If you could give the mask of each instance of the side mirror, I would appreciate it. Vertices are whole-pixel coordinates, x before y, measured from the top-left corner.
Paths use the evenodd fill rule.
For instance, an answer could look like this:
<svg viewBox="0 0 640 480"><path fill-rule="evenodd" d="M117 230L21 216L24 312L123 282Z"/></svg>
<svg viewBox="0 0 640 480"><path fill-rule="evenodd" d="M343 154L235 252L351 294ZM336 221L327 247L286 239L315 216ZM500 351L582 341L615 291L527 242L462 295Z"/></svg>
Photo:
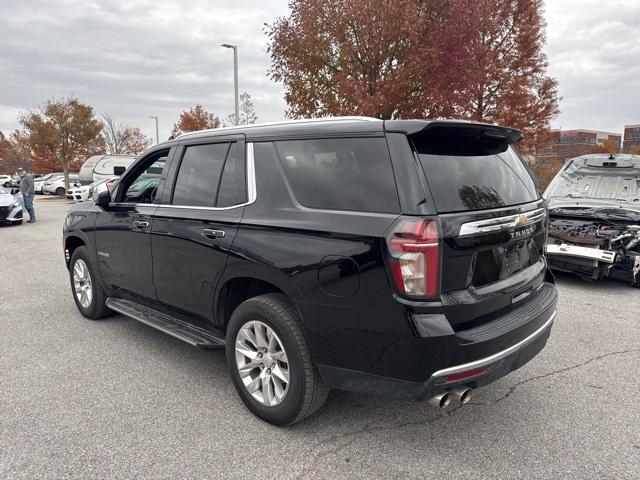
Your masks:
<svg viewBox="0 0 640 480"><path fill-rule="evenodd" d="M126 171L126 167L120 166L116 166L113 168L113 172L115 176L120 176Z"/></svg>
<svg viewBox="0 0 640 480"><path fill-rule="evenodd" d="M95 198L95 202L94 200L95 205L100 206L98 207L106 208L111 202L111 197L109 189L104 191L101 191Z"/></svg>

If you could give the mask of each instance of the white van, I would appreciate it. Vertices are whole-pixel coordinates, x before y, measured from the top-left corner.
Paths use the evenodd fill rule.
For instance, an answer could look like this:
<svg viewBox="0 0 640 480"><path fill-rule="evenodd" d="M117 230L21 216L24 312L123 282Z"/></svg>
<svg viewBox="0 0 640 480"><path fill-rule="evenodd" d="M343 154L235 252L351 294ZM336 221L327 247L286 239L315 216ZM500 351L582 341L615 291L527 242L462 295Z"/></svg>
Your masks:
<svg viewBox="0 0 640 480"><path fill-rule="evenodd" d="M88 185L98 180L101 180L121 175L135 160L138 157L134 155L95 155L88 158L83 164L79 173L79 179L81 184Z"/></svg>

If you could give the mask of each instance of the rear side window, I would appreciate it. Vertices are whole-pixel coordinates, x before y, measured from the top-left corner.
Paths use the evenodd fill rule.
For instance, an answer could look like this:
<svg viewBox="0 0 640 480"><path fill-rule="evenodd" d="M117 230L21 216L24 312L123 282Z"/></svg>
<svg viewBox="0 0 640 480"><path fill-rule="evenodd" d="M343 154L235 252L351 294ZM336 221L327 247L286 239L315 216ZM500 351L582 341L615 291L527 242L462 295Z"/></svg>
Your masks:
<svg viewBox="0 0 640 480"><path fill-rule="evenodd" d="M387 213L395 213L399 211L399 206L394 177L385 138L347 138L345 139L321 139L286 141L275 142L283 170L295 197L300 204L309 208Z"/></svg>
<svg viewBox="0 0 640 480"><path fill-rule="evenodd" d="M487 209L533 202L539 198L534 180L513 148L505 142L491 139L482 139L475 136L430 134L412 138L425 173L438 213Z"/></svg>
<svg viewBox="0 0 640 480"><path fill-rule="evenodd" d="M224 164L229 148L229 143L186 146L177 177L173 195L173 205L215 207L216 195Z"/></svg>

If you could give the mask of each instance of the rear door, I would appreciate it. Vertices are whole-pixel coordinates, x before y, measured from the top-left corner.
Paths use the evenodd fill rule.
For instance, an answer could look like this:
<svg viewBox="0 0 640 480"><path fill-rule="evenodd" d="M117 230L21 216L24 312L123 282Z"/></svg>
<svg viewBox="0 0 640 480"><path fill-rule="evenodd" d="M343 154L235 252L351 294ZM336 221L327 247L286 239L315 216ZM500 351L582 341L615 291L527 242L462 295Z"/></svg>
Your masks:
<svg viewBox="0 0 640 480"><path fill-rule="evenodd" d="M547 268L543 253L544 247L546 212L533 178L517 153L506 137L501 136L499 130L487 130L486 126L433 126L410 138L424 173L441 226L443 240L441 289L444 303L460 306L450 310L448 318L454 322L462 323L512 304L532 293L541 283Z"/></svg>
<svg viewBox="0 0 640 480"><path fill-rule="evenodd" d="M152 228L153 276L158 300L166 305L209 320L213 320L213 306L215 287L225 267L228 253L234 240L247 200L247 159L244 136L236 135L222 138L186 141L181 143L175 164L170 173L171 187L166 189L159 207L154 216Z"/></svg>

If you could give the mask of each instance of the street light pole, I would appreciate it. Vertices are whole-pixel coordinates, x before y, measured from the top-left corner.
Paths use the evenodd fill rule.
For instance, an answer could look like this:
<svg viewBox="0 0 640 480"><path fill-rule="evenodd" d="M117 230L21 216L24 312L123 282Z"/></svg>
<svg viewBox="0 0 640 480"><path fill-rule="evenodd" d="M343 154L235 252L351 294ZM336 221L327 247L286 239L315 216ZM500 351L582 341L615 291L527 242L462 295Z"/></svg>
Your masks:
<svg viewBox="0 0 640 480"><path fill-rule="evenodd" d="M239 125L240 118L239 115L239 98L238 75L238 50L237 45L226 44L222 44L223 47L233 49L234 59L234 83L235 105L235 122L236 126Z"/></svg>
<svg viewBox="0 0 640 480"><path fill-rule="evenodd" d="M155 119L156 138L156 144L159 144L159 135L158 120L158 116L151 116L148 118Z"/></svg>

